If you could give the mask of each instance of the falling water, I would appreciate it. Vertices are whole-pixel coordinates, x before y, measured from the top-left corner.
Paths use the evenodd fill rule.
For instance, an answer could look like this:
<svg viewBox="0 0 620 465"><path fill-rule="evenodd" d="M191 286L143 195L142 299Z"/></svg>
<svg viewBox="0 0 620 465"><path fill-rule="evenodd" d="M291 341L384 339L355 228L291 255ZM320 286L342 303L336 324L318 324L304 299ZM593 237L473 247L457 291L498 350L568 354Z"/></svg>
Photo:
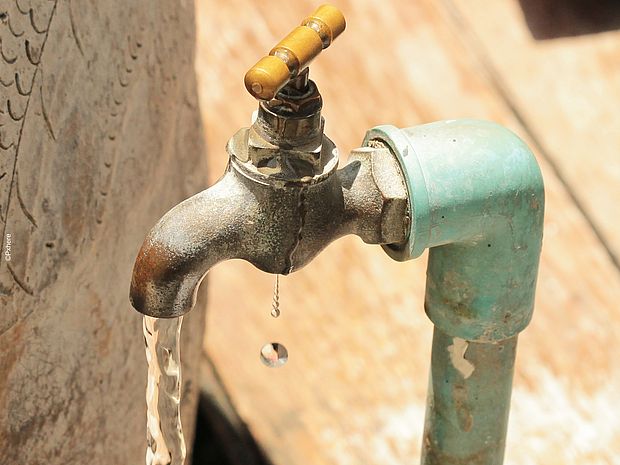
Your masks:
<svg viewBox="0 0 620 465"><path fill-rule="evenodd" d="M186 454L186 448L182 429L180 413L181 386L180 335L183 317L168 319L161 319L145 316L143 320L143 329L148 367L148 377L146 394L147 408L147 438L146 465L183 465Z"/></svg>
<svg viewBox="0 0 620 465"><path fill-rule="evenodd" d="M261 349L260 354L261 361L267 366L272 368L284 365L288 360L288 352L286 348L283 344L275 342L265 344ZM277 318L280 316L279 290L279 275L276 274L272 303L272 308L270 313L272 317Z"/></svg>
<svg viewBox="0 0 620 465"><path fill-rule="evenodd" d="M261 349L260 356L261 361L267 366L271 368L279 367L285 364L288 360L288 352L285 345L275 342L265 344Z"/></svg>
<svg viewBox="0 0 620 465"><path fill-rule="evenodd" d="M273 296L272 303L271 316L275 318L279 317L280 316L279 293L279 275L276 275Z"/></svg>

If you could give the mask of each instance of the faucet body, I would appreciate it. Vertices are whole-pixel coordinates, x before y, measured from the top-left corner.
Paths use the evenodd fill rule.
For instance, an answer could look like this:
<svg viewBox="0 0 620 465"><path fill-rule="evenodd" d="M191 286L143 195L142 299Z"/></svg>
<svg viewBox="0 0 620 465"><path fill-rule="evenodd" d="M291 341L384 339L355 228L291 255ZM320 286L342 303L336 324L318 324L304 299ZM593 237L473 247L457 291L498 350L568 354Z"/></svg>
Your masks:
<svg viewBox="0 0 620 465"><path fill-rule="evenodd" d="M405 242L409 223L407 190L399 164L393 153L386 146L364 147L352 151L347 165L338 171L338 152L334 145L323 133L323 121L320 115L321 102L314 84L295 101L300 104L291 117L289 107L261 105L252 127L239 130L228 143L229 163L223 177L210 188L182 202L167 213L149 233L136 259L130 294L132 305L139 311L153 317L169 318L181 316L193 307L198 286L211 267L224 260L243 259L265 272L286 275L303 267L332 241L346 234L356 234L368 243L377 244Z"/></svg>

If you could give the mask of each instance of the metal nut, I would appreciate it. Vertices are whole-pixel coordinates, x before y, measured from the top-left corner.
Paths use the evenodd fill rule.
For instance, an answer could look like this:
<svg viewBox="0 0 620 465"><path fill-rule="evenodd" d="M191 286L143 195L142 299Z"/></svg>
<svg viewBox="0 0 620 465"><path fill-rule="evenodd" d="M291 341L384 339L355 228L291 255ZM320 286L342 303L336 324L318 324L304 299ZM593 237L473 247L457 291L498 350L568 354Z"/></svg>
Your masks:
<svg viewBox="0 0 620 465"><path fill-rule="evenodd" d="M405 239L409 226L409 216L408 193L402 172L395 156L386 148L374 149L371 157L372 175L375 183L382 197L383 202L381 216L381 230L382 242L386 244L401 242ZM404 217L408 220L403 221Z"/></svg>

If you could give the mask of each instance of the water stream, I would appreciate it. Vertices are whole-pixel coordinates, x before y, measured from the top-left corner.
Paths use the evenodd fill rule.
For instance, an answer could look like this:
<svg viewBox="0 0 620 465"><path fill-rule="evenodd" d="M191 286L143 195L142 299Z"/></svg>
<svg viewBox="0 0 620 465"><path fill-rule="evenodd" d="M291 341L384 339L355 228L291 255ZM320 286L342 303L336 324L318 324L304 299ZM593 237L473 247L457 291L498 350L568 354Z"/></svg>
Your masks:
<svg viewBox="0 0 620 465"><path fill-rule="evenodd" d="M185 441L182 429L180 411L181 389L180 336L183 317L168 319L161 319L144 316L143 321L143 331L145 342L148 367L148 375L146 395L147 407L147 436L146 465L183 465L186 457L186 450Z"/></svg>
<svg viewBox="0 0 620 465"><path fill-rule="evenodd" d="M272 308L270 313L272 317L276 318L280 316L279 291L279 275L276 275L272 302Z"/></svg>
<svg viewBox="0 0 620 465"><path fill-rule="evenodd" d="M148 368L146 396L147 408L147 436L146 465L183 465L186 457L186 447L182 428L180 412L181 390L180 336L183 317L167 319L161 319L143 316L143 330ZM288 351L282 344L273 342L264 345L261 350L260 359L267 367L278 367L284 365L288 359ZM279 292L279 276L276 274L271 314L275 319L280 315Z"/></svg>

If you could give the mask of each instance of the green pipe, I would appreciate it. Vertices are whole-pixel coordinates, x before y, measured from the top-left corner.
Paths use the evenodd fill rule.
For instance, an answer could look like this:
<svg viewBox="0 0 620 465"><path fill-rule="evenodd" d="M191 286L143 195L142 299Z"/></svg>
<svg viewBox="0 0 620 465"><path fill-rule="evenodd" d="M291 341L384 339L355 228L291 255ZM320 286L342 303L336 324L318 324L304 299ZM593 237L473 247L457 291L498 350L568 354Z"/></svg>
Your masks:
<svg viewBox="0 0 620 465"><path fill-rule="evenodd" d="M447 335L435 326L433 338L431 369L423 446L422 463L435 465L470 464L502 464L506 436L517 336L494 343L469 342Z"/></svg>
<svg viewBox="0 0 620 465"><path fill-rule="evenodd" d="M530 150L519 138L505 128L490 122L474 120L451 120L401 130L392 126L378 126L367 133L364 144L378 141L388 146L398 158L408 186L410 210L410 230L407 242L398 246L383 246L387 253L398 261L419 257L426 248L430 249L426 286L425 311L435 326L431 374L424 439L422 464L502 464L503 457L517 334L527 326L532 315L543 228L544 192L540 170Z"/></svg>

